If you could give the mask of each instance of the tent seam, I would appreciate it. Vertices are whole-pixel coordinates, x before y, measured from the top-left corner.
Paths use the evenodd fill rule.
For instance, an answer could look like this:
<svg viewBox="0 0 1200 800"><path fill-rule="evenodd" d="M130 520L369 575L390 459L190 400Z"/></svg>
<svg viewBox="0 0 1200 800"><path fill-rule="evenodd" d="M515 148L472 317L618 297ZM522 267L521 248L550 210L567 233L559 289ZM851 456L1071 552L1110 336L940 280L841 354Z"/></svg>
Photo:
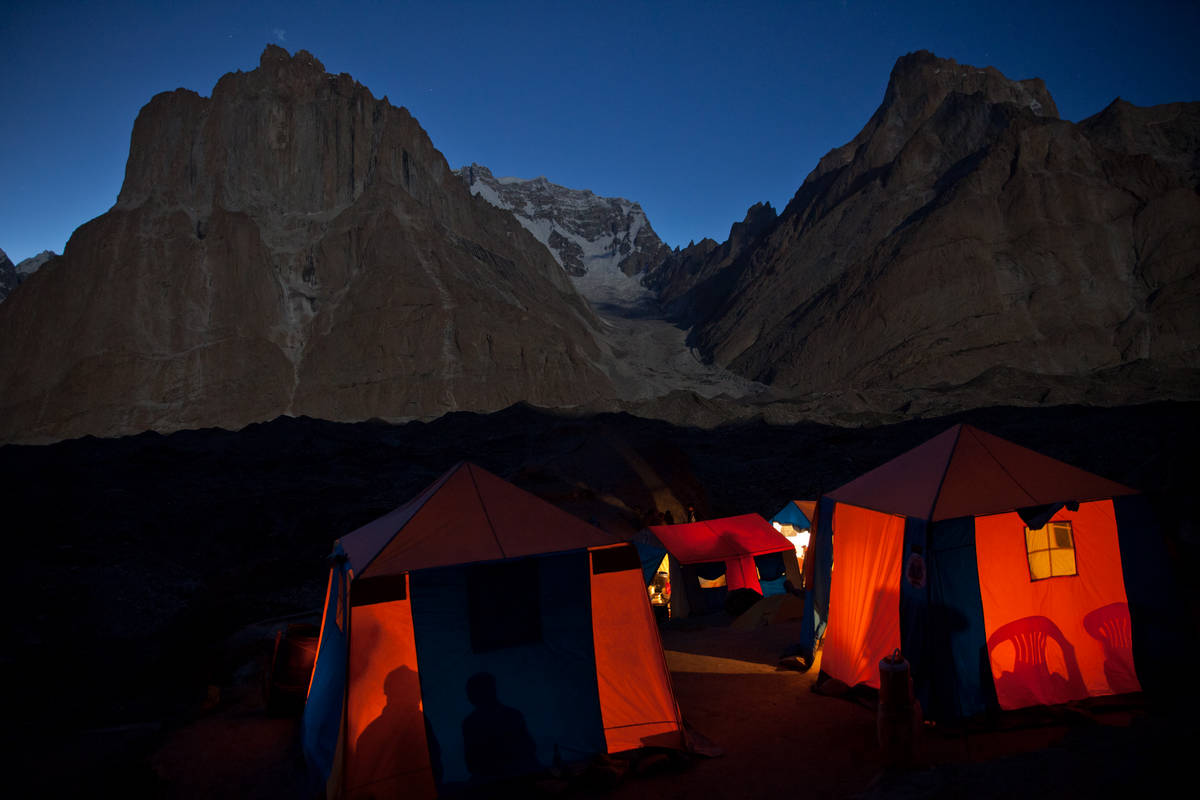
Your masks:
<svg viewBox="0 0 1200 800"><path fill-rule="evenodd" d="M961 435L966 426L960 422L953 444L950 449L950 454L944 466L935 492L928 511L924 519L928 521L932 522L933 518L950 465L954 458Z"/></svg>
<svg viewBox="0 0 1200 800"><path fill-rule="evenodd" d="M427 487L407 504L403 504L392 511L398 510L424 497L423 501L419 504L404 524L392 532L384 543L356 573L361 574L370 567L387 546L393 540L400 529L413 522L423 509L425 505L445 484L456 470L451 469L448 473L444 474ZM340 547L344 537L340 537L335 543L335 555L336 547ZM460 462L465 466L467 462ZM342 547L342 553L346 552ZM347 553L347 561L350 555Z"/></svg>
<svg viewBox="0 0 1200 800"><path fill-rule="evenodd" d="M1013 482L1017 487L1029 497L1032 502L1031 505L1038 505L1038 498L1031 493L1011 472L1009 472L1002 462L992 453L983 440L976 436L972 436L975 440L993 460L1000 468Z"/></svg>
<svg viewBox="0 0 1200 800"><path fill-rule="evenodd" d="M486 520L492 533L494 539L501 554L502 558L508 558L507 554L504 549L494 525L478 484L475 477L472 465L468 464L466 466L474 487Z"/></svg>

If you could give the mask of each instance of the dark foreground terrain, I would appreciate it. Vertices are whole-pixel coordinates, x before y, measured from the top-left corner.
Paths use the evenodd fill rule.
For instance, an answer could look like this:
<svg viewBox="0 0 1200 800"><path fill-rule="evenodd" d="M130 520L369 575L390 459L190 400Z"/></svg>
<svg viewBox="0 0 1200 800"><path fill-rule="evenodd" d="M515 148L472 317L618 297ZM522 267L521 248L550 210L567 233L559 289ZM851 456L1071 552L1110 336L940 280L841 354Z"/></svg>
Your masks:
<svg viewBox="0 0 1200 800"><path fill-rule="evenodd" d="M0 476L9 560L7 644L0 659L7 691L4 750L40 794L188 795L194 783L177 765L250 759L242 774L259 774L259 784L208 787L230 796L284 796L287 768L269 772L222 727L204 728L205 721L243 713L255 720L256 742L282 742L279 759L285 758L289 721L266 719L254 705L266 641L283 618L317 611L326 579L323 559L334 539L402 503L459 460L470 460L620 535L635 531L652 512L695 506L700 517L755 512L770 516L788 501L832 489L961 420L1146 492L1155 506L1174 565L1182 594L1178 624L1194 631L1198 610L1193 575L1199 562L1194 503L1200 435L1200 402L1119 407L995 408L877 427L841 428L812 424L776 427L756 422L703 431L622 415L564 417L521 406L492 415L454 414L429 424L342 424L283 418L236 432L205 430L107 440L88 438L48 446L0 448ZM680 654L708 646L669 632L667 642L685 715L729 752L719 719L703 724L703 697L731 690L704 686L714 668L693 669ZM929 794L918 785L868 785L879 758L869 753L872 725L869 713L850 735L860 737L862 768L844 782L821 784L822 792L871 791ZM1145 705L1120 736L1142 742L1164 728L1155 709L1180 705L1167 687L1147 687ZM776 644L748 636L763 674L750 682L786 683L787 704L809 683L767 667ZM721 774L785 755L773 747L744 763L730 757L698 765L689 774L715 769ZM944 769L924 788L952 795L980 777ZM1100 751L1062 759L1062 764L1109 758L1125 739L1103 738ZM1046 728L1020 737L1022 752L1054 744ZM1196 662L1190 651L1179 655L1180 696ZM842 701L820 700L836 714L867 713ZM812 746L810 723L798 712L794 724ZM770 792L781 778L755 783L746 784ZM773 690L745 701L755 703L780 694ZM805 763L820 764L821 754L808 752ZM797 768L796 788L806 785Z"/></svg>

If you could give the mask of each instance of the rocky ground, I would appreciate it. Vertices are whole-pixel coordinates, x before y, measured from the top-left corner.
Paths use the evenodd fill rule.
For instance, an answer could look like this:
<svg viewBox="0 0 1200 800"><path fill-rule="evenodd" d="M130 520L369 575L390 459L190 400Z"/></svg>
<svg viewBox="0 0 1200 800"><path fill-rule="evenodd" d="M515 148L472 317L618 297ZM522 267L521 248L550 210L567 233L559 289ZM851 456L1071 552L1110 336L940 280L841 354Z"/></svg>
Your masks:
<svg viewBox="0 0 1200 800"><path fill-rule="evenodd" d="M183 747L196 764L209 747L234 748L226 760L254 762L257 746L276 764L286 752L253 742L287 725L261 716L252 701L262 649L278 619L318 608L325 577L323 560L334 538L404 502L452 464L466 458L618 533L633 531L648 512L692 504L705 517L755 511L769 516L791 499L830 490L961 420L1147 492L1159 513L1192 605L1180 609L1180 624L1194 624L1198 610L1190 578L1198 562L1193 502L1200 434L1197 402L1121 407L990 408L941 418L850 428L814 424L772 425L758 419L713 428L683 427L621 414L562 416L520 406L492 415L452 414L430 424L334 423L285 418L233 432L212 429L107 440L87 438L43 447L0 447L0 475L10 556L8 642L0 663L8 687L7 716L23 723L5 728L3 746L27 778L68 782L79 791L111 785L130 794L183 792L152 766L165 747ZM703 732L727 749L727 757L693 769L697 775L735 774L743 768L702 711L737 701L731 689L682 656L671 656L682 706ZM787 730L815 733L802 718L812 699L798 676L773 673L776 642L755 643L759 657L729 656L761 665L763 676L735 664L737 681L767 687L747 694L750 706L767 696L803 697L780 718ZM865 767L828 791L866 791L875 772L864 748ZM224 728L195 728L223 714L248 726L245 745ZM715 645L685 630L667 646L680 654ZM860 711L842 701L819 698L839 719ZM868 714L855 734L867 748L873 723ZM1040 732L1015 738L1044 747ZM1180 675L1188 674L1190 654L1180 654ZM798 766L789 765L789 780L805 781ZM940 781L972 780L953 771ZM271 796L248 787L232 794ZM65 759L78 767L67 775L59 767Z"/></svg>
<svg viewBox="0 0 1200 800"><path fill-rule="evenodd" d="M605 286L597 276L586 276L575 281L588 299L601 322L597 338L613 357L607 360L610 378L619 396L631 402L654 401L677 391L692 392L706 398L724 395L734 399L761 394L767 387L739 376L718 366L704 362L700 354L686 345L687 331L665 319L648 291L640 295L619 294L625 287Z"/></svg>

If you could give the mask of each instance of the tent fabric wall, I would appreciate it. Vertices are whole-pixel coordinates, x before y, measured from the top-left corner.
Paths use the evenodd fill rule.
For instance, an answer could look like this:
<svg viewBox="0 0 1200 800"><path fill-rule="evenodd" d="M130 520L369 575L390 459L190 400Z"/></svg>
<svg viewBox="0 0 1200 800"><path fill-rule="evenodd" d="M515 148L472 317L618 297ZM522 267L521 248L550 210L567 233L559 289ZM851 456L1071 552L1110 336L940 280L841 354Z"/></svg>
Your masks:
<svg viewBox="0 0 1200 800"><path fill-rule="evenodd" d="M596 564L596 551L592 550L591 607L598 693L608 753L613 753L648 746L682 747L682 726L662 650L637 646L640 641L660 639L653 615L647 603L643 602L644 589L634 569L604 570Z"/></svg>
<svg viewBox="0 0 1200 800"><path fill-rule="evenodd" d="M1078 575L1031 581L1026 552L1024 522L1016 512L978 517L975 523L979 578L992 668L1000 707L1007 709L1035 704L1055 704L1088 697L1141 690L1132 668L1132 652L1129 640L1105 643L1088 632L1085 621L1091 613L1116 603L1127 607L1113 502L1106 500L1079 504L1078 511L1060 509L1051 520L1072 522ZM992 642L996 632L1007 625L1014 633L1004 642Z"/></svg>
<svg viewBox="0 0 1200 800"><path fill-rule="evenodd" d="M757 573L755 560L753 556L743 556L738 558L731 558L726 561L726 570L727 590L731 592L738 589L747 588L762 594L762 588Z"/></svg>
<svg viewBox="0 0 1200 800"><path fill-rule="evenodd" d="M352 607L345 728L345 785L347 798L390 796L436 797L437 793L426 734L416 652L414 644L412 610L408 598Z"/></svg>
<svg viewBox="0 0 1200 800"><path fill-rule="evenodd" d="M822 671L852 686L861 682L878 689L878 661L900 646L899 603L899 583L902 566L904 518L839 503L833 515L834 565L829 605L829 620L825 642Z"/></svg>

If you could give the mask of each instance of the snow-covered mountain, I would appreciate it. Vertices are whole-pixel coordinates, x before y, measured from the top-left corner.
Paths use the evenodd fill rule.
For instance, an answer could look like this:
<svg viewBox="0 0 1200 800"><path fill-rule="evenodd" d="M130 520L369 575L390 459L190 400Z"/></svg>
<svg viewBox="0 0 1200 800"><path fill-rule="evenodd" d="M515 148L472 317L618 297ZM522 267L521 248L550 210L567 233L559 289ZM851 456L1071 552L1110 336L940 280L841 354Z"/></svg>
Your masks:
<svg viewBox="0 0 1200 800"><path fill-rule="evenodd" d="M473 192L497 207L510 211L520 223L548 248L556 260L572 278L578 290L591 301L600 303L638 300L649 294L640 284L641 273L661 262L670 251L653 230L641 206L626 199L601 197L588 190L572 189L552 183L544 177L529 179L495 177L487 167L475 163L455 171Z"/></svg>
<svg viewBox="0 0 1200 800"><path fill-rule="evenodd" d="M15 265L3 250L0 250L0 303L4 300L19 284L49 260L57 255L52 251L46 250L34 256L23 260Z"/></svg>

